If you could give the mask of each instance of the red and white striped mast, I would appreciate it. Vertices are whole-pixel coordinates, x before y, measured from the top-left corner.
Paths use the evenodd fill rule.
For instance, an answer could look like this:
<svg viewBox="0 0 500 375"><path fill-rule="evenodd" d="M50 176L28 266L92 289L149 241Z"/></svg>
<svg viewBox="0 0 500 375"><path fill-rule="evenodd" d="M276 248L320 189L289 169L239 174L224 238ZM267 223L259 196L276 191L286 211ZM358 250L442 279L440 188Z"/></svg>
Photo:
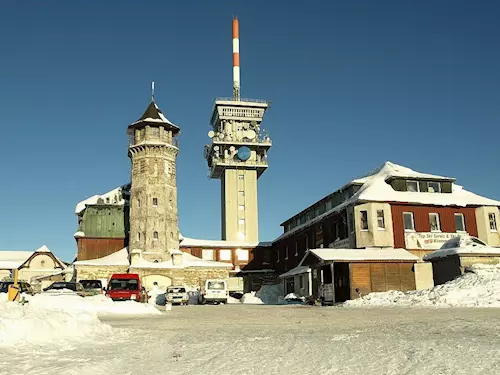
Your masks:
<svg viewBox="0 0 500 375"><path fill-rule="evenodd" d="M232 34L233 40L232 38L233 50L233 97L235 101L240 101L240 69L239 46L239 25L237 17L233 17L232 26Z"/></svg>

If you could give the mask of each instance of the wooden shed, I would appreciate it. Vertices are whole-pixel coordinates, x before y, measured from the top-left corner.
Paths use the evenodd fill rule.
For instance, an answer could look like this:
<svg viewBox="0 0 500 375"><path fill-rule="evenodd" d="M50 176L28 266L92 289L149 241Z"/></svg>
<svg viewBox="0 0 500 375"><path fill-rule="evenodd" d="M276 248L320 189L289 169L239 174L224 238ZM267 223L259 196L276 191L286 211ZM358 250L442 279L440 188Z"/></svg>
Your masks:
<svg viewBox="0 0 500 375"><path fill-rule="evenodd" d="M331 304L357 298L372 292L383 292L391 290L407 291L416 289L414 266L419 258L403 249L385 248L353 249L340 249L322 248L308 250L300 264L309 266L312 270L312 295L326 304Z"/></svg>

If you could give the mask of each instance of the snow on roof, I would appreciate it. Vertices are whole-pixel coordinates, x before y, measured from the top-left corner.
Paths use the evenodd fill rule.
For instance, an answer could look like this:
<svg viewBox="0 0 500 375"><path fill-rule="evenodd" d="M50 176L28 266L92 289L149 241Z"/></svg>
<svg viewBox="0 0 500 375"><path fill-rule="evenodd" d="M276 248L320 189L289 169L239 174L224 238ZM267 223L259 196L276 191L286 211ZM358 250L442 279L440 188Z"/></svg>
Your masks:
<svg viewBox="0 0 500 375"><path fill-rule="evenodd" d="M132 127L143 122L147 122L160 123L167 124L179 130L179 127L166 118L154 100L153 100L147 108L143 115L142 115L140 119L130 125Z"/></svg>
<svg viewBox="0 0 500 375"><path fill-rule="evenodd" d="M452 193L409 192L407 191L395 191L387 181L395 177L420 179L453 180L452 178L422 173L414 171L406 167L398 165L388 161L370 175L353 181L362 181L363 185L359 189L352 197L322 214L294 228L278 237L274 242L287 237L317 222L330 215L358 202L392 202L420 204L440 206L457 206L464 207L469 205L476 206L500 206L500 201L487 198L480 196L466 190L462 186L452 183Z"/></svg>
<svg viewBox="0 0 500 375"><path fill-rule="evenodd" d="M72 264L76 265L80 265L101 266L129 266L128 249L124 247L123 249L101 258L91 259L92 260L77 261Z"/></svg>
<svg viewBox="0 0 500 375"><path fill-rule="evenodd" d="M247 247L265 246L269 246L268 243L251 242L235 241L215 240L211 240L195 239L186 237L182 237L180 244L181 247L229 247L233 248L234 247L242 247L249 248Z"/></svg>
<svg viewBox="0 0 500 375"><path fill-rule="evenodd" d="M500 256L500 248L490 247L482 241L472 236L465 235L453 238L444 243L441 248L425 255L423 258L424 261L429 261L435 259L444 258L451 255L472 255L476 256L480 255L491 256Z"/></svg>
<svg viewBox="0 0 500 375"><path fill-rule="evenodd" d="M12 269L21 267L33 254L41 252L42 253L51 253L51 250L45 245L44 245L34 251L16 251L18 250L10 251L4 251L0 250L0 269ZM53 254L56 260L60 262L63 267L64 263L61 261Z"/></svg>
<svg viewBox="0 0 500 375"><path fill-rule="evenodd" d="M310 271L310 267L306 266L298 266L294 268L278 276L281 278L289 277L301 274L306 273Z"/></svg>
<svg viewBox="0 0 500 375"><path fill-rule="evenodd" d="M125 200L123 197L123 189L128 185L123 185L108 192L101 195L95 195L80 202L76 206L75 210L75 214L79 214L85 209L87 205L94 205L98 203L99 198L102 198L105 204L120 205L125 205Z"/></svg>
<svg viewBox="0 0 500 375"><path fill-rule="evenodd" d="M396 248L378 248L356 249L343 249L321 248L319 249L314 249L308 250L308 253L312 254L321 260L326 261L368 261L385 260L408 261L417 261L419 258L404 249Z"/></svg>

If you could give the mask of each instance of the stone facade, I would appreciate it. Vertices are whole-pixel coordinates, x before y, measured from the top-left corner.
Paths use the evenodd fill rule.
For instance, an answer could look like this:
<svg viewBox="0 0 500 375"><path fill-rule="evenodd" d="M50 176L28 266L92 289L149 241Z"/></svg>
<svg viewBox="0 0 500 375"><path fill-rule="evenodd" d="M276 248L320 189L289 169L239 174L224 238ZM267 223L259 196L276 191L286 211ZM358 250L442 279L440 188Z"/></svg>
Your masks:
<svg viewBox="0 0 500 375"><path fill-rule="evenodd" d="M129 248L131 252L139 250L143 255L144 259L152 261L164 261L168 259L171 250L179 249L178 213L177 205L176 168L176 159L178 152L177 141L175 137L179 130L176 126L167 121L153 101L141 119L129 127L130 146L128 154L131 160L130 232L129 239Z"/></svg>
<svg viewBox="0 0 500 375"><path fill-rule="evenodd" d="M75 268L76 269L77 281L82 280L109 279L110 276L115 273L128 273L128 266L102 266L80 265L76 265Z"/></svg>

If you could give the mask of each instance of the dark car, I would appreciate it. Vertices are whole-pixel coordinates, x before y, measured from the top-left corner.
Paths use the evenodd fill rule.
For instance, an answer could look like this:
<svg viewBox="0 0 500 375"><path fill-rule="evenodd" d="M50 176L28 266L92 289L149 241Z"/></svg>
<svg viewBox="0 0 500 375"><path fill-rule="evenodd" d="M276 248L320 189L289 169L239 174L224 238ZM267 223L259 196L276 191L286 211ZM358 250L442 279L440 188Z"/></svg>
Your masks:
<svg viewBox="0 0 500 375"><path fill-rule="evenodd" d="M80 283L83 287L85 296L91 296L104 293L103 292L103 288L101 280L80 280Z"/></svg>
<svg viewBox="0 0 500 375"><path fill-rule="evenodd" d="M48 287L43 289L44 292L54 292L58 291L69 290L75 292L80 296L84 296L84 289L82 285L78 282L55 282Z"/></svg>
<svg viewBox="0 0 500 375"><path fill-rule="evenodd" d="M21 280L18 284L21 293L31 294L30 295L34 294L33 290L30 284L26 282L22 281ZM13 285L15 283L12 281L1 281L0 284L0 293L8 293L8 289L9 285Z"/></svg>

